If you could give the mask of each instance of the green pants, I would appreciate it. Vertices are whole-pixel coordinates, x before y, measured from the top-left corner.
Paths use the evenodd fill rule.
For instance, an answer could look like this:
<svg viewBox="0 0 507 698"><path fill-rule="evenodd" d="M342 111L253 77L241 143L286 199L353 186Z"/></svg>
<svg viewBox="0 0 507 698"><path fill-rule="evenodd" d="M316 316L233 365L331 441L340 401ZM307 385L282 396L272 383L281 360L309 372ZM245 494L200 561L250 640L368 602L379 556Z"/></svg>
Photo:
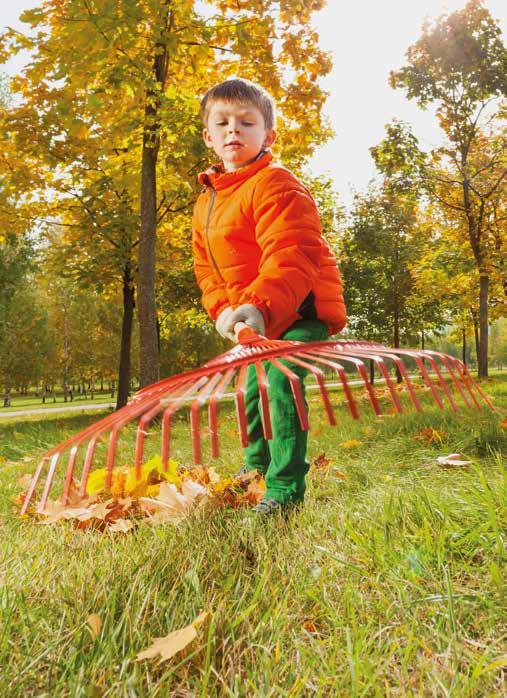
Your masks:
<svg viewBox="0 0 507 698"><path fill-rule="evenodd" d="M265 496L282 503L303 500L305 489L305 477L310 465L306 459L307 443L307 432L301 429L289 380L280 371L268 361L264 363L268 382L268 391L273 438L268 441L264 438L260 409L259 391L255 366L251 365L248 370L246 394L245 399L250 443L244 450L246 468L255 469L265 475L267 490ZM326 340L329 336L327 326L320 320L302 320L295 323L283 333L280 339L308 342ZM304 378L309 371L286 360L280 361L300 378L304 396Z"/></svg>

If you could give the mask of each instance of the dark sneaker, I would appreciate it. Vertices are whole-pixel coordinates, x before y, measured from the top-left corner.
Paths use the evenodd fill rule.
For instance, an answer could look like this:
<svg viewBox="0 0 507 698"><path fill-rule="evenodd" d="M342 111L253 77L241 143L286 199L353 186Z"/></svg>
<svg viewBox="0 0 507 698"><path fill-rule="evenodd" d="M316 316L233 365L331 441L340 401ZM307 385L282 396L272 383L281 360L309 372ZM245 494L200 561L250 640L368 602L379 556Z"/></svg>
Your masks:
<svg viewBox="0 0 507 698"><path fill-rule="evenodd" d="M253 512L261 516L269 516L278 513L284 515L288 515L298 503L290 502L281 503L273 499L267 498L263 498L252 510Z"/></svg>

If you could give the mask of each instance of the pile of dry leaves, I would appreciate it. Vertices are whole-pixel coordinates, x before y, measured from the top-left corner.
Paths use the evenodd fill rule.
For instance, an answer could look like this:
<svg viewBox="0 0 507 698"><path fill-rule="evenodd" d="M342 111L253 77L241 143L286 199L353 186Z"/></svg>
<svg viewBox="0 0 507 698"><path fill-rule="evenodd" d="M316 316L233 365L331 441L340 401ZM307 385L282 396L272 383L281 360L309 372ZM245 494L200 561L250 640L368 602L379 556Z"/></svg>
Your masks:
<svg viewBox="0 0 507 698"><path fill-rule="evenodd" d="M73 482L66 504L56 500L48 500L43 512L38 512L34 506L28 509L28 514L39 518L41 524L52 524L64 520L71 520L77 528L91 528L116 532L126 532L134 527L142 519L154 525L169 522L178 522L198 507L207 506L213 507L226 506L235 508L257 504L265 492L264 479L254 470L240 477L222 479L213 468L199 466L189 469L171 460L168 469L164 470L160 456L155 456L143 465L140 478L136 477L135 467L113 469L112 485L109 489L105 488L106 472L105 467L91 472L84 497L79 494L79 482ZM23 504L25 492L18 497L18 503Z"/></svg>

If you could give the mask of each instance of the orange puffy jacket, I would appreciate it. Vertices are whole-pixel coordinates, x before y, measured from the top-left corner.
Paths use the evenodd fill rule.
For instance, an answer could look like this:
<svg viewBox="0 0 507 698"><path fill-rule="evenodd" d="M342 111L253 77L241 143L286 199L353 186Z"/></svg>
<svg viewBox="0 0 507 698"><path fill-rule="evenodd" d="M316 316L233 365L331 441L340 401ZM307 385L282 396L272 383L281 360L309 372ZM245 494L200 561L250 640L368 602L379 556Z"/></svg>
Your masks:
<svg viewBox="0 0 507 698"><path fill-rule="evenodd" d="M199 182L205 186L195 205L192 224L194 265L195 274L202 293L202 303L213 321L225 307L251 303L262 311L265 321L267 338L277 338L298 319L312 317L325 321L332 335L346 325L346 314L339 271L334 257L322 235L318 211L310 192L284 167L274 162L271 152L265 152L252 163L232 172L224 172L214 167L199 175Z"/></svg>

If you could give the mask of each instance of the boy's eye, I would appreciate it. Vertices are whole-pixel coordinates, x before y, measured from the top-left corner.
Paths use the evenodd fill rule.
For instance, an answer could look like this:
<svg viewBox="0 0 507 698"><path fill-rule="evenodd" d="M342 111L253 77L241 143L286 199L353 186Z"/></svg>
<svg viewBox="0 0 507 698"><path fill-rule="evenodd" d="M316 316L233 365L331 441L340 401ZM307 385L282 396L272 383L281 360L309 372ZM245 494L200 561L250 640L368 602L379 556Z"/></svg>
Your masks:
<svg viewBox="0 0 507 698"><path fill-rule="evenodd" d="M251 122L243 122L244 127L245 126L249 126L254 124Z"/></svg>

